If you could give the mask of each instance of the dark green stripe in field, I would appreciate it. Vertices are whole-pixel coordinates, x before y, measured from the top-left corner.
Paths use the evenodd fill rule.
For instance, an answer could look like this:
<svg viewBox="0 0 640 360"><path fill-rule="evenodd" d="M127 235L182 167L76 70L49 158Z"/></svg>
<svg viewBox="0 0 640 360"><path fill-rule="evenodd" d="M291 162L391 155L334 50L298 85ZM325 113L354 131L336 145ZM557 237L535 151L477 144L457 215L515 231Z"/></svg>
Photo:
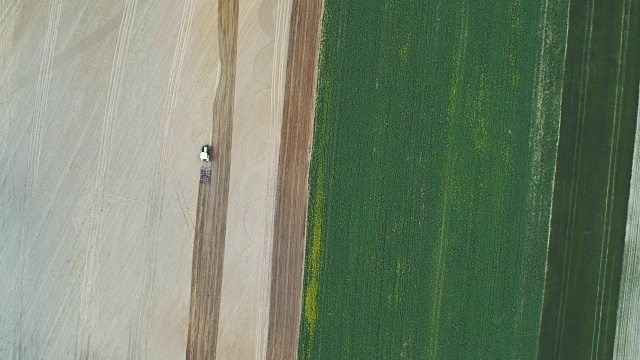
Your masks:
<svg viewBox="0 0 640 360"><path fill-rule="evenodd" d="M548 270L538 359L612 359L624 239L636 120L640 58L640 3L636 0L582 0L571 2L567 55L562 107L562 115L548 264Z"/></svg>
<svg viewBox="0 0 640 360"><path fill-rule="evenodd" d="M561 84L566 35L567 0L434 1L380 0L361 1L325 0L310 184L309 210L299 353L301 359L435 358L440 359L534 359L537 349L559 119Z"/></svg>

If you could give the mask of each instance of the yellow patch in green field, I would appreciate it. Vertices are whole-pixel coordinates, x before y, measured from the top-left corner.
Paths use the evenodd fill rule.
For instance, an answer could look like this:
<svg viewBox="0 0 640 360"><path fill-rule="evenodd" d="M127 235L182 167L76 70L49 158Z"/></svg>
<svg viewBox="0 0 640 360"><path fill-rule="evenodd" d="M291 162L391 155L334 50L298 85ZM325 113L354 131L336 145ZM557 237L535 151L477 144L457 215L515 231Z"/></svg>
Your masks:
<svg viewBox="0 0 640 360"><path fill-rule="evenodd" d="M400 47L399 53L401 60L402 63L406 63L408 59L409 55L409 45L407 42Z"/></svg>
<svg viewBox="0 0 640 360"><path fill-rule="evenodd" d="M519 81L520 83L520 78L521 78L520 74L516 71L517 72L512 73L511 80L511 84L514 86L518 85Z"/></svg>
<svg viewBox="0 0 640 360"><path fill-rule="evenodd" d="M511 145L509 142L505 142L502 147L502 153L503 157L505 160L509 160L511 157L512 146Z"/></svg>
<svg viewBox="0 0 640 360"><path fill-rule="evenodd" d="M476 132L477 130L477 136L475 142L475 149L480 152L484 150L486 147L486 129L485 118L481 116L478 120L477 123Z"/></svg>
<svg viewBox="0 0 640 360"><path fill-rule="evenodd" d="M480 152L484 151L486 147L487 132L486 129L486 119L484 115L484 106L486 94L485 92L486 84L485 74L482 72L480 72L480 77L479 82L480 88L477 96L474 103L474 107L473 111L474 115L474 122L475 134L474 145L476 150Z"/></svg>
<svg viewBox="0 0 640 360"><path fill-rule="evenodd" d="M511 10L511 17L513 21L512 26L512 27L515 33L516 32L520 30L522 24L522 20L520 15L522 11L522 4L520 0L515 0L512 5Z"/></svg>
<svg viewBox="0 0 640 360"><path fill-rule="evenodd" d="M399 279L403 277L406 269L407 265L406 261L398 260L397 259L396 270L396 281L394 289L394 298L396 303L399 303L399 283L400 283Z"/></svg>
<svg viewBox="0 0 640 360"><path fill-rule="evenodd" d="M515 39L517 39L520 33L522 22L521 14L522 12L522 5L520 0L515 0L512 4L510 12L511 12L512 25L511 23L514 39L513 37L512 43L509 50L508 61L512 71L510 81L512 86L517 85L520 81L520 75L516 69L517 61L517 43Z"/></svg>
<svg viewBox="0 0 640 360"><path fill-rule="evenodd" d="M314 204L313 232L311 239L311 252L306 270L310 275L310 279L305 296L304 303L304 314L306 322L308 326L309 334L309 344L313 344L313 337L318 316L317 311L317 298L319 286L320 258L320 254L322 234L322 204L324 197L324 193L323 184L324 180L323 167L318 168L318 176L317 181L318 187L315 195Z"/></svg>
<svg viewBox="0 0 640 360"><path fill-rule="evenodd" d="M509 54L508 57L508 61L510 66L515 67L516 63L516 54L514 50L515 49L511 49Z"/></svg>

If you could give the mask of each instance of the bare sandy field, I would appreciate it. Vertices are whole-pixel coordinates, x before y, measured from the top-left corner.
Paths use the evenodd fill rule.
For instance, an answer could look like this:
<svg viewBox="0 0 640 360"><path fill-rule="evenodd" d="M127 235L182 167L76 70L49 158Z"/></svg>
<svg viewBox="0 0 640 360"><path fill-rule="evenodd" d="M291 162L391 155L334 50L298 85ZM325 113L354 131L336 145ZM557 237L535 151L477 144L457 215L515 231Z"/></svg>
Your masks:
<svg viewBox="0 0 640 360"><path fill-rule="evenodd" d="M220 71L217 26L217 2L201 0L164 1L140 0L85 2L77 0L42 2L31 0L0 0L0 305L0 359L62 359L85 358L184 359L187 341L192 258L200 164L197 157L200 146L211 139L213 105ZM219 359L264 358L266 351L273 210L287 44L290 0L254 0L240 3L234 119L226 234L217 352Z"/></svg>
<svg viewBox="0 0 640 360"><path fill-rule="evenodd" d="M289 23L290 18L291 0L262 0L258 1L240 1L235 104L228 215L217 346L217 359L252 359L265 357L269 304L271 243L273 236L273 221L277 158L279 150Z"/></svg>
<svg viewBox="0 0 640 360"><path fill-rule="evenodd" d="M109 358L172 359L183 357L186 339L192 245L199 163L196 157L199 145L210 137L216 55L215 28L209 17L216 9L210 2L188 0L169 3L157 1L103 1L99 2L63 1L41 2L22 0L2 4L2 81L3 87L0 162L2 245L0 260L2 298L0 336L3 340L0 358L29 359Z"/></svg>

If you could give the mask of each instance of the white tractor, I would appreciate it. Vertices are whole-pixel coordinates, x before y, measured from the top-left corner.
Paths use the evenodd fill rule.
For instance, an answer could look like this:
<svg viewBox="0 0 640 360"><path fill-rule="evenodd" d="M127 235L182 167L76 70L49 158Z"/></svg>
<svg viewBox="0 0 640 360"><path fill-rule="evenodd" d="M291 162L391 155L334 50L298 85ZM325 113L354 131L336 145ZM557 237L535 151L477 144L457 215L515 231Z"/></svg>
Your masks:
<svg viewBox="0 0 640 360"><path fill-rule="evenodd" d="M200 159L203 161L200 171L200 183L211 183L211 167L209 163L213 154L212 148L208 145L203 145L200 155Z"/></svg>
<svg viewBox="0 0 640 360"><path fill-rule="evenodd" d="M200 159L204 162L209 162L211 157L212 153L211 147L208 145L204 145L200 154Z"/></svg>

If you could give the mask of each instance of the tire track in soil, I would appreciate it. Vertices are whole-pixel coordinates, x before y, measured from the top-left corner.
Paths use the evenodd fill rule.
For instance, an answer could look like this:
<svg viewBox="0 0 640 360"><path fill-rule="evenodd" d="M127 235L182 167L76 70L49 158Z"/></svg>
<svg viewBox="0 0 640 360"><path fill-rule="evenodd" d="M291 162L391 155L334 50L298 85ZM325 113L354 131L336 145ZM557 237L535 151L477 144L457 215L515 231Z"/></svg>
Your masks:
<svg viewBox="0 0 640 360"><path fill-rule="evenodd" d="M285 86L284 103L277 180L272 257L270 308L267 344L267 359L295 359L297 354L303 273L306 219L308 193L308 177L315 104L315 92L320 32L320 23L323 6L323 1L294 0L292 5Z"/></svg>
<svg viewBox="0 0 640 360"><path fill-rule="evenodd" d="M119 28L111 71L105 111L102 126L96 171L95 183L92 195L94 199L91 212L91 218L84 257L84 268L82 272L82 283L79 308L78 329L73 359L88 359L96 357L91 342L91 338L96 329L98 311L95 302L98 297L96 286L98 275L98 248L103 237L103 215L105 199L105 183L111 158L112 136L113 124L115 120L118 108L127 53L131 30L137 5L137 0L129 0L124 4L125 8Z"/></svg>
<svg viewBox="0 0 640 360"><path fill-rule="evenodd" d="M27 309L25 305L25 295L26 281L29 265L28 261L32 243L32 214L33 204L36 194L39 167L45 121L47 117L47 112L50 86L52 75L52 60L55 53L63 1L59 0L51 3L49 10L43 52L39 70L36 88L35 101L31 116L31 125L27 166L27 172L24 187L25 194L22 209L22 216L19 249L19 272L16 291L18 295L17 312L18 318L15 331L16 339L12 355L14 359L25 359L27 343L24 330L27 319ZM16 1L11 9L13 10L18 2Z"/></svg>
<svg viewBox="0 0 640 360"><path fill-rule="evenodd" d="M169 175L168 164L168 157L170 153L171 135L178 92L187 46L189 39L194 10L194 0L184 0L182 7L182 14L174 51L169 79L163 106L161 121L159 125L159 131L154 148L154 153L158 155L154 159L145 214L144 239L144 254L142 276L137 280L136 293L135 297L138 301L129 332L128 353L128 359L146 359L148 350L148 334L152 327L151 323L152 313L153 291L156 276L158 243L161 233L160 229L164 207L165 179Z"/></svg>
<svg viewBox="0 0 640 360"><path fill-rule="evenodd" d="M225 240L229 186L234 104L239 6L239 0L220 0L218 4L218 36L221 68L220 77L214 101L211 144L214 150L214 156L211 163L204 165L211 168L211 182L201 182L199 186L192 268L191 294L186 359L216 359L216 350Z"/></svg>

